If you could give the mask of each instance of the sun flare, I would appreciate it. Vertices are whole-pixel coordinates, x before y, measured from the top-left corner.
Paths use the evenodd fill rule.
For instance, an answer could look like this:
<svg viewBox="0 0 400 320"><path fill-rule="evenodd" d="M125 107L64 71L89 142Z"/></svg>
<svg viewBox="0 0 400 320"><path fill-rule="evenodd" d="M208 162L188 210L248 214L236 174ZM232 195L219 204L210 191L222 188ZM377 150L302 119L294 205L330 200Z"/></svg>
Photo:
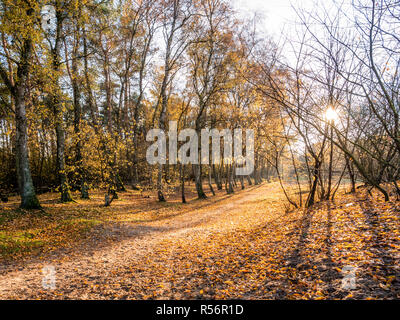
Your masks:
<svg viewBox="0 0 400 320"><path fill-rule="evenodd" d="M333 107L329 107L326 111L325 113L325 117L328 122L337 122L339 118L339 116L337 112Z"/></svg>

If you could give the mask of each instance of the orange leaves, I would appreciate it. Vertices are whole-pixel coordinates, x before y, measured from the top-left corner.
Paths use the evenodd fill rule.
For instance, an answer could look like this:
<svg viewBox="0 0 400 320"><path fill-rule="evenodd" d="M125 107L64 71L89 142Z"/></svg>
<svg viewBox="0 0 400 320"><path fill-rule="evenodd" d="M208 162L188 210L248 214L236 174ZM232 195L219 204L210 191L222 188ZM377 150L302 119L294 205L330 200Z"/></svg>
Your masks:
<svg viewBox="0 0 400 320"><path fill-rule="evenodd" d="M109 233L128 248L113 256L115 260L107 267L106 277L89 281L86 277L80 282L81 290L88 290L93 297L151 299L240 299L367 299L398 298L399 286L398 270L400 241L398 224L399 214L396 203L389 204L361 201L355 196L343 196L334 204L322 204L309 212L297 211L285 214L280 203L282 196L278 184L270 184L229 198L191 203L184 207L174 204L131 204L132 195L125 195L108 211L96 212L90 207L98 200L91 200L82 204L80 212L71 211L70 205L53 205L56 209L44 226L42 221L35 221L35 228L41 226L43 230L58 230L59 239L66 239L65 231L72 232L84 226L87 221L98 220L102 222L90 234L98 245L105 233ZM355 289L343 285L343 278L355 275ZM135 238L136 233L125 238L124 229L128 232L141 230L143 238ZM18 218L13 220L16 230L28 222ZM68 210L70 222L65 226L67 214L62 210ZM40 235L31 230L34 239ZM44 231L39 237L45 237L49 231ZM142 209L150 210L143 214ZM78 268L73 274L81 272Z"/></svg>

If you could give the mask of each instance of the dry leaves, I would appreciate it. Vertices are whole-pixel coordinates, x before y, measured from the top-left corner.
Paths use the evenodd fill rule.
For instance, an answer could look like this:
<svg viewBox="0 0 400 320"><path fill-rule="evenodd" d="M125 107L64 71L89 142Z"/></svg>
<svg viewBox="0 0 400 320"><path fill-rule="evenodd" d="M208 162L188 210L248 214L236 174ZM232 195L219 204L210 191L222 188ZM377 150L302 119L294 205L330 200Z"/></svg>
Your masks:
<svg viewBox="0 0 400 320"><path fill-rule="evenodd" d="M140 221L146 220L146 232L141 239L124 233L131 229L120 227L139 223L128 219L130 210L134 210L124 198L114 209L113 224L118 222L120 234L114 239L119 241L123 238L125 242L121 255L116 253L114 259L93 275L84 270L82 276L74 276L67 282L60 282L56 292L40 292L33 287L24 293L27 297L60 299L71 298L106 299L386 299L400 298L400 275L399 271L400 245L399 202L384 203L367 199L365 195L343 195L334 203L323 203L310 210L300 210L284 214L283 198L278 185L268 184L228 198L220 194L217 198L203 202L194 201L187 207L172 203L169 208L156 208L167 213L155 218L154 213L143 214ZM354 267L356 285L354 290L343 287L343 279L348 266ZM87 262L88 268L107 256L111 252L105 251ZM67 271L68 266L62 264L59 272Z"/></svg>

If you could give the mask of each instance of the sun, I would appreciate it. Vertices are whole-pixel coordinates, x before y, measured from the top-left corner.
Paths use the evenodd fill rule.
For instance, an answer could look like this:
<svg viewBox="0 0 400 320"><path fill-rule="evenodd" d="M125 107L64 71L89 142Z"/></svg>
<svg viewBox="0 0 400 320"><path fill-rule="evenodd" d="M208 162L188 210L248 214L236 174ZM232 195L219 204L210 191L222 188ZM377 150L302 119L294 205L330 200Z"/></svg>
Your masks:
<svg viewBox="0 0 400 320"><path fill-rule="evenodd" d="M325 113L325 117L328 122L335 122L339 120L339 116L337 112L333 107L329 107L326 111Z"/></svg>

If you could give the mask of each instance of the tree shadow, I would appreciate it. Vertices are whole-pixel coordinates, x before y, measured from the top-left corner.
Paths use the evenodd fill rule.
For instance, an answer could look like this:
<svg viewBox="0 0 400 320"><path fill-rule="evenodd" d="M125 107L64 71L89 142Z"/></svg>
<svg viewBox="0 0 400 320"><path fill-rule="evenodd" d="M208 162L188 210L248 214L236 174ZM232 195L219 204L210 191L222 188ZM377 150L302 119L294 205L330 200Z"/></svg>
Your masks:
<svg viewBox="0 0 400 320"><path fill-rule="evenodd" d="M324 241L326 250L326 257L322 260L323 264L318 267L318 271L320 272L321 276L321 280L325 282L326 288L327 298L330 299L341 297L341 294L337 293L337 289L334 285L334 281L343 276L337 271L337 264L334 262L332 254L332 247L333 243L332 232L333 225L332 218L332 205L329 201L327 204L327 211L326 236Z"/></svg>
<svg viewBox="0 0 400 320"><path fill-rule="evenodd" d="M299 235L294 248L289 253L284 260L285 265L288 267L286 280L281 281L278 285L279 287L274 298L279 299L288 299L295 293L305 297L311 288L308 284L304 283L305 274L311 270L313 270L306 281L322 280L323 284L325 298L332 299L342 297L343 293L340 293L335 286L335 281L342 276L337 270L337 265L334 261L332 252L333 242L332 229L333 231L332 204L326 202L324 210L326 213L326 219L323 224L321 232L318 236L324 238L323 244L318 248L312 248L312 252L307 254L307 250L311 248L309 244L309 237L312 231L313 226L312 222L317 209L316 207L304 210L299 225ZM316 224L315 228L319 227Z"/></svg>
<svg viewBox="0 0 400 320"><path fill-rule="evenodd" d="M298 275L300 271L309 267L307 262L303 259L303 251L306 246L307 238L309 234L314 214L314 210L312 208L308 209L304 209L302 217L298 220L299 222L298 226L299 232L298 239L295 240L296 244L295 248L290 251L289 254L284 257L282 263L291 270L295 269L295 274L294 274L286 270L286 276L284 279L276 281L272 281L272 286L269 278L264 285L270 290L275 289L273 298L281 300L284 299L289 299L291 294L293 294L292 289L293 285L298 286ZM297 232L293 231L289 236L296 236Z"/></svg>
<svg viewBox="0 0 400 320"><path fill-rule="evenodd" d="M382 219L374 206L368 201L364 201L359 203L365 219L365 223L371 236L371 241L367 242L363 250L368 252L372 260L370 261L368 260L363 267L371 269L373 277L369 275L366 271L360 284L362 284L372 290L375 297L380 298L399 298L400 286L400 272L397 266L398 262L390 253L391 250L388 241L387 234L393 231L391 227ZM390 279L390 278L394 279L390 282L390 286L384 283L384 279ZM376 277L381 277L378 281Z"/></svg>
<svg viewBox="0 0 400 320"><path fill-rule="evenodd" d="M301 252L303 248L304 248L306 244L306 240L308 236L311 225L312 219L314 215L314 210L310 209L304 209L302 217L300 221L300 234L295 248L287 258L287 266L292 267L297 267L304 262L302 256Z"/></svg>

